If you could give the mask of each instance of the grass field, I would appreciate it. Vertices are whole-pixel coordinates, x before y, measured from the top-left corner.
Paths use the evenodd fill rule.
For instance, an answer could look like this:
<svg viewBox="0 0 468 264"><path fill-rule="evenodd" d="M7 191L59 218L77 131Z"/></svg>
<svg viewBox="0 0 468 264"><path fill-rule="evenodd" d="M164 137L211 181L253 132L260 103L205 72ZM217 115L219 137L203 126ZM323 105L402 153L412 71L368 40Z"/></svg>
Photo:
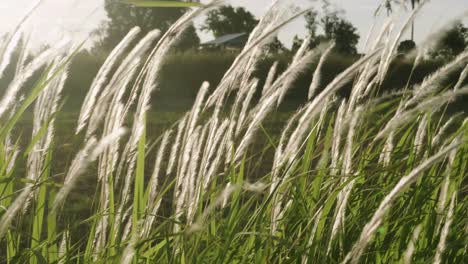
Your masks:
<svg viewBox="0 0 468 264"><path fill-rule="evenodd" d="M204 8L195 9L185 15L152 47L156 32L141 37L135 27L110 54L96 74L78 111L68 111L62 106L69 98L64 88L67 78L79 79L79 73L69 68L79 50L78 46L52 47L28 62L22 60L29 51L23 47L18 65L0 100L0 263L345 263L463 263L467 260L468 241L467 206L468 126L466 109L452 107L468 94L468 50L418 81L398 80L399 86L389 91L381 91L396 59L396 45L417 14L417 8L400 29L388 26L374 31L377 36L364 54L331 79L324 75L325 64L332 54L333 43L326 43L310 51L304 45L282 70L270 67L261 81L257 76L259 63L267 54L263 48L276 28L287 22L285 9L274 4L217 85L202 84L190 109L185 112L161 112L151 103L158 94L165 57L183 30ZM304 96L302 104L291 104L292 111L282 111L281 107L293 89L300 89ZM14 32L0 46L0 66L9 64L12 47ZM310 76L307 85L297 86L297 80L304 71ZM416 58L412 69L419 69Z"/></svg>

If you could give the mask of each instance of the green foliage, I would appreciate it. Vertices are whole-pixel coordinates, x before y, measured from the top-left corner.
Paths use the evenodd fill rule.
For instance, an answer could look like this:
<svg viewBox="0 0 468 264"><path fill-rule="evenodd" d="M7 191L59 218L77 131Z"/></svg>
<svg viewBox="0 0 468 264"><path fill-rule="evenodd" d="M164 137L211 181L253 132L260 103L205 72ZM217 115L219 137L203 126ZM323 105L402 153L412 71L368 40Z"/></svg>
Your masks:
<svg viewBox="0 0 468 264"><path fill-rule="evenodd" d="M354 26L348 21L341 17L336 13L331 13L327 14L318 21L318 15L314 10L306 15L306 26L311 39L310 47L312 48L323 42L334 40L336 44L335 51L344 54L357 54L357 45L360 37L355 26ZM323 34L318 34L319 27L323 32ZM300 40L297 39L296 42Z"/></svg>
<svg viewBox="0 0 468 264"><path fill-rule="evenodd" d="M439 36L437 42L431 47L430 54L433 58L447 61L452 59L462 52L467 49L468 43L468 30L462 22L458 21L452 26L447 30L443 32L441 36Z"/></svg>
<svg viewBox="0 0 468 264"><path fill-rule="evenodd" d="M399 54L400 53L403 54L407 54L416 49L416 45L414 41L410 40L405 40L400 43L397 50Z"/></svg>
<svg viewBox="0 0 468 264"><path fill-rule="evenodd" d="M223 6L218 9L213 10L208 13L205 23L202 27L202 30L209 31L213 33L215 37L219 37L224 35L236 33L250 33L254 29L258 22L258 20L253 16L254 15L242 7L235 8L231 6Z"/></svg>
<svg viewBox="0 0 468 264"><path fill-rule="evenodd" d="M161 7L140 7L129 4L119 0L105 0L105 10L109 20L96 32L99 38L96 48L108 51L115 47L131 28L137 26L141 28L141 34L145 34L154 29L159 29L163 33L179 18L186 12L187 3L180 7L167 8ZM197 47L200 41L193 24L182 37L180 48ZM171 0L163 2L174 2L173 5L179 5L179 1Z"/></svg>

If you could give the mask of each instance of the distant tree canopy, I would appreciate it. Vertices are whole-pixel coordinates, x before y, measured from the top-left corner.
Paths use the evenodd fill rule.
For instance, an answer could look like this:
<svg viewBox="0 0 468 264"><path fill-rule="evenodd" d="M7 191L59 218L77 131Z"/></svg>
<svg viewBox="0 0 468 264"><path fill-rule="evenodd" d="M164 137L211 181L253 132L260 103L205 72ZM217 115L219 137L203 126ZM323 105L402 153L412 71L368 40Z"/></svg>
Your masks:
<svg viewBox="0 0 468 264"><path fill-rule="evenodd" d="M254 15L242 7L235 8L231 6L223 6L218 9L213 10L208 13L205 23L201 29L207 31L211 31L215 37L219 37L227 34L238 33L250 33L255 27L259 21L255 19Z"/></svg>
<svg viewBox="0 0 468 264"><path fill-rule="evenodd" d="M328 14L319 20L317 18L317 12L309 12L306 16L306 28L308 29L308 33L311 37L311 49L322 42L327 41L334 40L336 43L335 51L344 54L357 54L357 45L360 37L357 32L357 28L353 26L350 22L341 17L336 13ZM324 31L320 36L317 32L320 27Z"/></svg>
<svg viewBox="0 0 468 264"><path fill-rule="evenodd" d="M218 9L213 10L208 13L204 25L200 28L205 31L211 31L215 37L220 37L224 35L236 33L251 33L256 26L259 22L252 13L248 11L243 7L239 7L235 8L231 6L223 6ZM267 44L267 49L271 52L276 53L281 52L286 50L286 49L279 39L276 36L268 46Z"/></svg>
<svg viewBox="0 0 468 264"><path fill-rule="evenodd" d="M464 26L462 22L457 22L448 30L443 33L442 35L432 48L430 52L434 58L445 59L450 59L456 56L462 52L467 48L468 42L468 29Z"/></svg>
<svg viewBox="0 0 468 264"><path fill-rule="evenodd" d="M116 46L129 31L133 27L138 26L141 28L143 35L154 29L159 29L163 33L178 19L186 12L186 8L151 8L137 7L127 4L120 0L105 0L105 10L109 19L105 24L103 29L99 31L100 39L96 45L100 48L110 49ZM198 46L200 40L195 30L194 26L190 26L185 33L177 46L179 48L183 49ZM172 1L176 0L168 0Z"/></svg>
<svg viewBox="0 0 468 264"><path fill-rule="evenodd" d="M398 53L403 54L407 54L416 49L416 45L414 41L412 40L404 40L399 44L398 49L397 48Z"/></svg>

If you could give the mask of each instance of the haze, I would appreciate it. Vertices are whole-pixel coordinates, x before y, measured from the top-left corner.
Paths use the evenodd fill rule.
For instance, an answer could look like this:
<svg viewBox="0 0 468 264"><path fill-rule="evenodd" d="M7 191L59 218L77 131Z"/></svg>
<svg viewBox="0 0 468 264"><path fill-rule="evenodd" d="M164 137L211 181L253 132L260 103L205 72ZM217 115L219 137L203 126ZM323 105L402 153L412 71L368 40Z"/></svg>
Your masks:
<svg viewBox="0 0 468 264"><path fill-rule="evenodd" d="M33 40L36 45L52 43L66 37L74 38L78 40L89 38L91 32L99 27L106 19L106 15L103 9L103 0L43 0L42 4L34 14L28 25L33 33ZM468 1L460 0L436 0L428 4L416 21L416 42L420 41L426 37L429 33L449 20L462 15L468 11ZM359 47L361 49L366 35L375 19L373 15L380 1L372 0L332 0L332 8L344 10L344 16L357 27L361 36ZM0 35L11 31L15 24L37 0L1 0L0 5ZM280 38L287 46L291 45L294 35L304 36L304 20L299 19L280 31ZM264 13L271 0L232 0L228 2L235 6L243 6L259 17ZM311 0L292 0L291 2L300 7L304 7L311 4ZM198 32L203 42L212 37L209 33ZM195 23L199 26L203 18L199 18Z"/></svg>

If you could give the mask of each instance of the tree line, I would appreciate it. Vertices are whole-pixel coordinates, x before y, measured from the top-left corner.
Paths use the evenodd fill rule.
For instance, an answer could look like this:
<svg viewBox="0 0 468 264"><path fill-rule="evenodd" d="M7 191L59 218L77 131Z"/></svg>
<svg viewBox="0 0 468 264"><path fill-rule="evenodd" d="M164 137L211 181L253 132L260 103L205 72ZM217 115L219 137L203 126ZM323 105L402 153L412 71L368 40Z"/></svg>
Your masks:
<svg viewBox="0 0 468 264"><path fill-rule="evenodd" d="M118 44L128 31L135 26L139 26L144 34L154 29L159 29L163 33L180 17L186 12L186 8L145 8L129 5L119 0L105 0L105 10L109 19L95 31L96 41L94 50L108 51ZM305 15L307 34L306 38L310 39L309 47L313 48L323 42L333 40L336 44L334 52L353 55L358 54L357 45L360 38L357 28L339 12L330 12L320 16L315 10ZM210 32L216 37L234 33L250 33L259 22L252 13L242 7L223 6L218 9L213 10L208 13L205 21L200 30ZM446 31L432 47L429 53L433 58L441 59L445 57L449 59L454 57L467 47L468 39L468 31L462 22L457 22L450 29ZM175 48L179 50L195 49L199 47L200 41L196 28L192 23L187 29ZM402 41L399 47L400 53L408 53L416 48L412 32L411 39ZM288 50L276 37L269 47L272 52L282 52ZM293 52L298 49L304 39L295 36L291 50ZM386 8L389 14L393 11L392 6L398 2L387 0L381 7ZM411 5L413 9L419 1L411 0Z"/></svg>

